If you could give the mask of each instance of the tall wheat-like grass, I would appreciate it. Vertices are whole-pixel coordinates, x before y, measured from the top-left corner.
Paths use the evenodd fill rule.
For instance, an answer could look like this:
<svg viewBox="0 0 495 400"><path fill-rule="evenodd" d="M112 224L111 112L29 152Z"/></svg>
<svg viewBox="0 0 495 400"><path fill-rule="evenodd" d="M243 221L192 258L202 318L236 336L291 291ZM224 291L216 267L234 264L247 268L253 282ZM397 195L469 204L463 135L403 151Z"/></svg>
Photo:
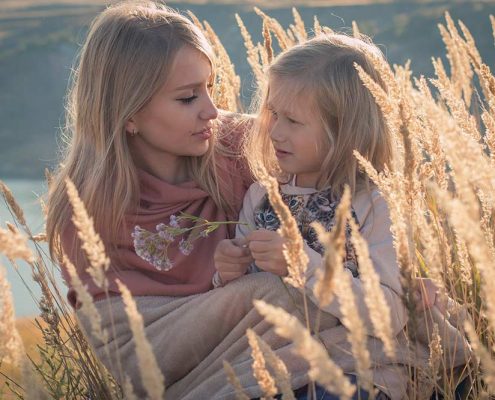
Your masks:
<svg viewBox="0 0 495 400"><path fill-rule="evenodd" d="M462 333L465 329L479 364L473 360L466 369L470 399L488 398L495 393L495 164L495 78L482 57L468 28L446 14L445 23L439 26L439 34L445 42L447 65L440 59L433 60L436 77L414 77L408 64L392 68L380 57L372 60L386 86L385 90L356 66L364 85L374 96L392 133L396 156L392 164L379 174L364 157L355 153L360 165L380 191L389 207L397 259L403 276L404 301L412 321L418 318L415 296L418 277L431 277L440 289L442 296L448 295L457 303L455 312L451 310L450 319ZM18 257L26 260L34 281L41 289L41 297L36 299L41 313L36 324L43 338L38 357L29 365L15 325L10 290L4 276L0 274L1 320L0 361L3 369L9 359L16 360L17 374L4 376L16 398L91 398L106 399L137 398L128 377L121 388L97 360L76 322L72 311L54 278L53 265L47 258L42 244L44 232L34 236L27 225L23 211L6 185L0 181L0 192L16 223L0 228L0 252L8 257L16 269ZM293 341L297 352L308 362L311 379L344 398L351 397L355 389L343 376L343 372L331 359L326 350L297 319L274 307L258 302L255 306L275 328L278 334ZM266 78L264 71L274 58L277 50L283 51L311 36L297 10L293 10L294 22L287 30L275 19L256 8L263 35L263 43L255 43L239 17L238 21L247 49L247 58L258 85ZM388 312L364 241L350 218L351 238L358 257L367 306L375 334L384 344L386 352L392 357L394 347ZM456 382L446 360L446 350L435 328L430 334L430 361L423 371L410 367L409 399L427 398L433 390L442 393L445 399L453 399ZM211 26L191 16L211 42L216 55L217 84L213 90L214 99L219 106L235 112L242 109L239 98L240 81L224 47ZM103 246L71 183L66 182L74 209L74 222L88 258L93 279L105 288L105 273L109 263ZM165 385L142 332L142 323L130 297L123 288L138 347L141 370L153 373L143 378L152 398L163 398ZM279 207L283 233L291 245L284 252L290 265L289 283L304 290L306 263L302 240L288 210ZM348 295L344 273L337 259L327 257L317 296L323 305L336 296ZM291 399L290 373L276 354L258 337L256 341L279 392ZM351 330L354 356L362 363L358 367L362 385L369 381L369 363L358 341L363 337L362 326L349 311L343 324ZM225 363L228 378L240 399L247 399L233 370ZM87 309L96 335L105 338L105 332L98 333L98 318L87 297ZM276 184L266 179L274 207L281 203ZM328 247L339 248L338 235L320 232ZM334 32L314 17L313 34ZM414 330L412 322L408 328L410 343L414 345ZM469 323L462 325L466 318L454 318L456 313L468 316ZM356 23L352 31L356 37L361 33ZM85 300L84 289L81 284L79 298ZM495 17L490 18L495 37ZM72 280L77 284L77 276L72 269ZM350 297L343 303L352 304Z"/></svg>
<svg viewBox="0 0 495 400"><path fill-rule="evenodd" d="M349 399L355 391L355 387L348 380L344 375L342 369L335 364L328 356L327 352L324 346L312 337L308 330L301 324L297 318L289 314L279 307L272 306L260 300L255 300L254 304L259 313L264 316L266 320L275 326L275 332L281 336L292 340L299 355L305 359L310 365L309 376L316 381L317 381L331 392L337 394L343 399Z"/></svg>

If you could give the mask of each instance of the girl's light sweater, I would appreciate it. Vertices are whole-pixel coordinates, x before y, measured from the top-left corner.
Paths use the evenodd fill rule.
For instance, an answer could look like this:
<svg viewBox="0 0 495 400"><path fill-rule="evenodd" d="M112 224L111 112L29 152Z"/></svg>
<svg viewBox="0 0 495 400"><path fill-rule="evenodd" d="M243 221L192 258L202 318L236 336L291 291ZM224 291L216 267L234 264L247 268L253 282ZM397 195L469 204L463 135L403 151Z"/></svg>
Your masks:
<svg viewBox="0 0 495 400"><path fill-rule="evenodd" d="M379 278L382 289L391 312L392 329L395 335L402 331L407 321L407 312L401 300L401 288L399 267L397 263L392 234L390 230L391 224L387 204L376 188L372 188L371 193L363 189L354 195L351 205L358 223L360 233L367 242L372 263ZM258 183L253 183L245 196L239 218L241 222L247 222L251 227L259 225L259 216L257 222L256 215L260 213L259 208L266 196L266 190ZM357 310L367 329L369 334L373 335L373 328L365 301L365 296L362 283L353 267L346 269L352 279L352 288L357 304ZM310 246L304 240L304 247L309 259L306 275L306 287L312 302L318 304L313 292L316 281L315 271L322 267L322 255L313 249L315 245ZM311 195L319 194L316 189L310 188L298 187L291 183L280 186L281 193L293 198L298 197L308 200ZM321 309L341 320L342 316L338 300L335 296L332 302ZM244 237L249 233L250 229L247 225L237 225L236 232L236 237ZM308 225L313 221L304 221ZM272 225L272 229L277 227Z"/></svg>

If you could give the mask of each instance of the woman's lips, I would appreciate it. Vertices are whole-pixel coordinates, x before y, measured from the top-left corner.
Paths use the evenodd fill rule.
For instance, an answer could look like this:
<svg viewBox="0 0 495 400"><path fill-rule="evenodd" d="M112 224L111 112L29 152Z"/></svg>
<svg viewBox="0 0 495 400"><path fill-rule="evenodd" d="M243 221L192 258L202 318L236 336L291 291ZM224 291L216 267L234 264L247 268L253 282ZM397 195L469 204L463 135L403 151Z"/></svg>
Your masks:
<svg viewBox="0 0 495 400"><path fill-rule="evenodd" d="M202 130L193 134L193 136L206 140L210 138L212 134L212 132L211 128L206 128Z"/></svg>

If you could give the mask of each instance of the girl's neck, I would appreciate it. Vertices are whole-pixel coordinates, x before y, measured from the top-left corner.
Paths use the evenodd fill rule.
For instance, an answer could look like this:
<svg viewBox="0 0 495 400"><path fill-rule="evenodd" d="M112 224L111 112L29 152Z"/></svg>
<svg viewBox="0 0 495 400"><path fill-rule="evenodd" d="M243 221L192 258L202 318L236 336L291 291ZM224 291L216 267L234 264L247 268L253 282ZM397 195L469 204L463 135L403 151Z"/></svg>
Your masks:
<svg viewBox="0 0 495 400"><path fill-rule="evenodd" d="M305 174L295 175L294 180L293 178L293 183L295 186L307 188L316 188L319 176L319 172L318 174Z"/></svg>

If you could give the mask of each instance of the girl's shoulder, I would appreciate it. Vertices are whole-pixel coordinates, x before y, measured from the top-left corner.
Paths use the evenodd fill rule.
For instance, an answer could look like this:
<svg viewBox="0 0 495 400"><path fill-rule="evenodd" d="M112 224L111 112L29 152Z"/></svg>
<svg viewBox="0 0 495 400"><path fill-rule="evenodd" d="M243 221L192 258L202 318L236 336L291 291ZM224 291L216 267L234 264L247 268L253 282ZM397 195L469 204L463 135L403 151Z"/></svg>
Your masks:
<svg viewBox="0 0 495 400"><path fill-rule="evenodd" d="M353 209L356 214L361 230L365 225L374 224L383 224L389 226L391 224L388 204L383 196L377 186L372 184L369 188L370 189L364 188L357 190L352 200Z"/></svg>

